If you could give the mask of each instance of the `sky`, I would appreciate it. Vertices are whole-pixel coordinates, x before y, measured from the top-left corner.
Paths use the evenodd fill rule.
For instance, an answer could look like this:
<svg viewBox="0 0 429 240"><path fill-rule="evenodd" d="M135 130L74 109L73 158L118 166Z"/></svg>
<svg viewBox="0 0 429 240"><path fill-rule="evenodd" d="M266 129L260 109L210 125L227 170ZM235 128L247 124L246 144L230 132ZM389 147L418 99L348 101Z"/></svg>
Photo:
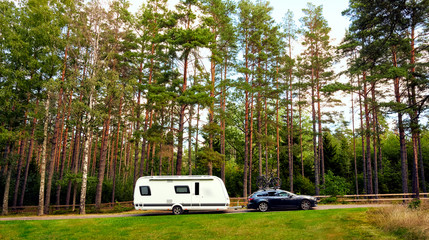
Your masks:
<svg viewBox="0 0 429 240"><path fill-rule="evenodd" d="M331 29L330 35L331 39L331 44L335 46L339 45L343 38L346 30L349 26L350 22L347 17L343 17L341 13L348 8L349 0L313 0L309 1L293 0L272 0L267 2L269 2L273 9L272 14L273 19L279 24L281 24L286 13L289 9L293 12L295 23L297 27L301 27L300 19L305 16L301 9L307 8L307 3L311 3L316 6L322 6L323 12L323 17L327 20L328 25ZM343 98L343 106L334 107L336 111L343 112L344 119L351 122L351 103L349 96L337 96L337 98ZM131 4L130 11L135 13L146 0L128 0ZM292 45L293 51L292 53L293 57L300 54L302 50L300 41L298 38ZM340 72L346 68L344 61L339 63L333 66L335 72ZM170 9L174 9L174 7L180 0L169 0L168 3ZM339 80L340 82L347 81L343 76ZM256 3L256 0L252 1Z"/></svg>
<svg viewBox="0 0 429 240"><path fill-rule="evenodd" d="M299 19L304 16L302 9L306 8L308 1L315 5L323 7L323 15L327 21L329 26L332 30L330 35L333 40L333 44L336 45L341 41L344 35L345 31L348 27L350 23L347 17L342 17L341 12L348 8L348 0L313 0L309 1L293 0L272 0L268 1L273 8L272 16L276 21L277 23L281 23L284 16L288 9L292 11L294 15L296 24L299 26L300 24ZM146 0L128 0L131 4L130 10L133 12L137 11L142 4ZM171 8L180 0L169 0L169 4ZM256 2L255 0L252 1Z"/></svg>

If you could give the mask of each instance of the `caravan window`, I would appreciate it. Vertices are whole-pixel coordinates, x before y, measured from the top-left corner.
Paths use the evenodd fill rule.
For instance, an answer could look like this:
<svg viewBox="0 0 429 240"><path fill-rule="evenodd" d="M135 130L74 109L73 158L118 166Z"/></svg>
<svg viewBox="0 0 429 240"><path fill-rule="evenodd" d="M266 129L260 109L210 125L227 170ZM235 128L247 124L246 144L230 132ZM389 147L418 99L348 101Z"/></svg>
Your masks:
<svg viewBox="0 0 429 240"><path fill-rule="evenodd" d="M142 196L150 196L151 194L150 187L148 186L140 186L140 192Z"/></svg>
<svg viewBox="0 0 429 240"><path fill-rule="evenodd" d="M189 194L190 192L189 187L187 186L175 186L175 190L176 194Z"/></svg>

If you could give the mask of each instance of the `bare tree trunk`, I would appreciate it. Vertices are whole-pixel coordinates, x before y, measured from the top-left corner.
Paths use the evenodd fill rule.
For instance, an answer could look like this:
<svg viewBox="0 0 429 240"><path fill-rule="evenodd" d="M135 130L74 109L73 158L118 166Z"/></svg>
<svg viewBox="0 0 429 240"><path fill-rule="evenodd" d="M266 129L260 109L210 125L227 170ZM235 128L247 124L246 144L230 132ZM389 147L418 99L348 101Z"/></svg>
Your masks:
<svg viewBox="0 0 429 240"><path fill-rule="evenodd" d="M247 89L247 85L249 84L249 76L247 71L245 74L246 87L245 92L245 117L244 121L245 127L244 125L245 133L244 131L245 138L244 157L243 178L243 197L247 199L248 191L247 186L248 173L248 169L249 147L249 93ZM246 30L245 37L245 57L244 55L246 69L249 69L249 53L248 38L248 34Z"/></svg>
<svg viewBox="0 0 429 240"><path fill-rule="evenodd" d="M50 98L50 94L48 91L47 95L47 99L45 107L45 113L44 134L44 138L42 146L42 152L41 150L42 157L40 167L40 174L41 178L40 178L39 199L38 214L39 216L44 214L44 200L45 184L46 164L46 149L48 134L49 112Z"/></svg>
<svg viewBox="0 0 429 240"><path fill-rule="evenodd" d="M280 99L279 93L277 93L276 104L276 146L277 164L277 176L279 179L280 175L280 137L279 130L280 126L279 119L279 97ZM278 75L279 69L280 68L276 67L276 76L277 74L276 83L276 89L279 90L279 82ZM268 172L266 172L266 175L268 175Z"/></svg>
<svg viewBox="0 0 429 240"><path fill-rule="evenodd" d="M376 132L376 128L378 130L376 118L377 118L377 109L375 95L375 81L374 81L370 84L372 85L371 89L372 95L372 108L373 122L372 126L373 126L373 140L374 160L374 194L378 194L379 191L378 186L378 174L377 147L377 137L379 134L377 130Z"/></svg>
<svg viewBox="0 0 429 240"><path fill-rule="evenodd" d="M2 215L7 215L8 213L8 205L10 185L12 168L9 164L9 158L8 160L9 154L9 152L13 150L12 149L13 144L8 144L8 145L6 148L4 159L6 162L5 170L7 171L6 176L6 180L5 184L3 200L2 205Z"/></svg>
<svg viewBox="0 0 429 240"><path fill-rule="evenodd" d="M189 171L188 169L189 175L192 175L192 119L193 105L190 105L189 115L188 130L188 165Z"/></svg>
<svg viewBox="0 0 429 240"><path fill-rule="evenodd" d="M366 177L367 176L366 167L366 163L365 144L365 128L363 120L363 115L362 101L362 97L364 93L362 92L362 88L359 77L358 75L358 81L359 91L358 96L359 94L359 99L360 117L361 137L362 151L363 171L364 193L368 194L368 189Z"/></svg>
<svg viewBox="0 0 429 240"><path fill-rule="evenodd" d="M90 153L89 155L89 150L91 147L92 134L91 130L90 125L92 118L91 112L93 105L92 100L92 90L91 90L89 98L89 110L87 120L87 130L85 135L84 146L83 160L82 167L83 165L82 174L82 183L81 187L80 206L80 214L82 215L86 214L85 204L86 202L87 185L88 165L89 159Z"/></svg>
<svg viewBox="0 0 429 240"><path fill-rule="evenodd" d="M63 180L64 170L64 165L65 167L67 141L69 127L67 126L64 132L63 144L62 153L60 164L59 173L59 179L60 181ZM56 205L60 205L60 201L61 187L62 189L61 184L58 184L57 188L56 197ZM70 92L67 117L67 121L68 121L71 113L71 107L73 91Z"/></svg>
<svg viewBox="0 0 429 240"><path fill-rule="evenodd" d="M221 169L221 178L225 184L226 180L225 178L226 166L226 149L225 145L226 133L225 117L226 109L226 88L224 83L222 87L221 98L221 105L222 115L220 120L221 126L221 137L220 135L221 152L223 159ZM226 52L225 60L223 81L226 81L227 77L228 57L227 53Z"/></svg>
<svg viewBox="0 0 429 240"><path fill-rule="evenodd" d="M253 154L253 118L254 102L254 98L253 93L252 91L251 97L250 116L250 123L249 142L249 172L248 191L249 196L252 192L251 186L252 180Z"/></svg>
<svg viewBox="0 0 429 240"><path fill-rule="evenodd" d="M17 168L17 172L15 184L15 190L14 192L13 205L11 206L15 207L17 206L18 198L18 194L21 176L22 168L22 164L24 160L25 153L26 141L24 138L24 132L22 132L21 135L22 139L20 144L19 153L18 164ZM25 113L25 117L27 114L28 113Z"/></svg>
<svg viewBox="0 0 429 240"><path fill-rule="evenodd" d="M408 176L407 155L405 139L405 132L403 124L403 113L400 111L398 111L398 127L399 131L400 149L401 166L402 182L402 189L403 193L408 193ZM399 77L395 77L394 82L394 88L396 103L401 104L400 82L400 78ZM392 56L393 66L397 68L397 62L396 47L393 47L392 52Z"/></svg>
<svg viewBox="0 0 429 240"><path fill-rule="evenodd" d="M32 124L33 127L32 128L30 140L29 148L27 156L27 160L26 164L24 177L21 194L19 204L19 206L23 206L24 199L26 188L29 170L30 165L33 154L34 142L35 129L36 127L37 120L34 116ZM39 101L37 100L36 106L38 106ZM34 113L37 114L37 111Z"/></svg>
<svg viewBox="0 0 429 240"><path fill-rule="evenodd" d="M316 74L317 98L317 109L318 127L319 133L318 131L319 151L320 168L320 172L322 179L322 184L325 184L325 172L324 161L323 142L323 133L321 115L321 108L320 104L321 100L320 95L320 87L319 70L316 70Z"/></svg>
<svg viewBox="0 0 429 240"><path fill-rule="evenodd" d="M259 90L257 100L257 119L258 135L257 133L258 141L258 172L260 177L262 174L262 140L261 142L262 134L262 120L261 107L262 109L261 102L261 95Z"/></svg>
<svg viewBox="0 0 429 240"><path fill-rule="evenodd" d="M183 145L184 124L184 120L186 105L182 103L179 115L179 121L178 142L177 158L176 165L176 174L181 176L182 172L182 165ZM184 94L187 88L187 76L188 60L188 56L185 56L183 78L182 94L183 92ZM209 168L210 170L210 165Z"/></svg>
<svg viewBox="0 0 429 240"><path fill-rule="evenodd" d="M116 183L116 170L118 151L119 136L121 123L122 110L123 98L125 96L121 96L119 108L118 119L116 136L115 147L114 145L115 151L114 149L113 164L113 176L112 197L112 204L113 204L115 199Z"/></svg>
<svg viewBox="0 0 429 240"><path fill-rule="evenodd" d="M312 115L313 135L313 152L314 156L315 176L315 194L319 196L320 190L320 170L318 154L317 147L317 142L316 137L317 133L316 126L316 115L315 106L314 81L314 70L312 67L311 84L312 82L311 95Z"/></svg>
<svg viewBox="0 0 429 240"><path fill-rule="evenodd" d="M424 163L422 151L421 145L420 134L418 138L419 156L419 161L421 180L422 191L425 193L427 193L426 186L425 174L424 169Z"/></svg>
<svg viewBox="0 0 429 240"><path fill-rule="evenodd" d="M78 170L78 165L80 149L81 129L81 122L78 122L76 129L74 140L73 152L71 162L71 171L73 174L77 174ZM72 186L73 183L71 179L69 179L67 189L66 201L66 205L69 205L71 196ZM81 118L80 121L82 121Z"/></svg>
<svg viewBox="0 0 429 240"><path fill-rule="evenodd" d="M9 194L10 186L11 176L12 168L10 165L7 171L7 175L6 178L4 194L3 198L2 211L2 215L7 215L8 213L8 204Z"/></svg>
<svg viewBox="0 0 429 240"><path fill-rule="evenodd" d="M368 194L373 194L373 178L372 173L371 154L371 145L370 140L371 136L370 129L370 118L369 114L370 114L368 106L368 99L367 95L368 93L366 79L366 73L365 71L363 75L364 95L364 107L365 111L366 129L366 139L367 167L367 180Z"/></svg>
<svg viewBox="0 0 429 240"><path fill-rule="evenodd" d="M110 104L111 100L111 96L109 102L109 107L108 116L104 123L104 127L103 136L104 140L102 146L100 160L99 164L98 181L96 189L95 206L97 210L101 208L102 187L103 184L106 165L107 145L109 133L110 124L111 112L112 108Z"/></svg>
<svg viewBox="0 0 429 240"><path fill-rule="evenodd" d="M354 104L353 89L351 92L351 98L352 116L352 130L353 148L353 153L354 165L355 183L355 191L356 195L359 195L358 178L357 164L356 153L356 147L355 128L355 121L354 108Z"/></svg>

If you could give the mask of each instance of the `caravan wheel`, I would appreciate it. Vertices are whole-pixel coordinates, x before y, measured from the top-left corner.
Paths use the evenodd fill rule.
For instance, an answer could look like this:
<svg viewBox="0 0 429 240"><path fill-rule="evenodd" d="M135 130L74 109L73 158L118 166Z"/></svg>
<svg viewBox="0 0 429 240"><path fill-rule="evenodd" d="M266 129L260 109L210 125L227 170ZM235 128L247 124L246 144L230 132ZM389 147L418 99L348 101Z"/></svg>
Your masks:
<svg viewBox="0 0 429 240"><path fill-rule="evenodd" d="M179 215L183 213L183 211L181 207L179 206L174 206L172 210L172 213L175 215Z"/></svg>

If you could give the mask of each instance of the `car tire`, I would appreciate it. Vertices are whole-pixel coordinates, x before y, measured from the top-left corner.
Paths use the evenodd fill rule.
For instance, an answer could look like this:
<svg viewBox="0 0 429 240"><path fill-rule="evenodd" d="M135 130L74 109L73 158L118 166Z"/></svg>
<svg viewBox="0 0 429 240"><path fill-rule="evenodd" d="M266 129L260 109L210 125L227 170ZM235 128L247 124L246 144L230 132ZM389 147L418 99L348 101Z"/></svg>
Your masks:
<svg viewBox="0 0 429 240"><path fill-rule="evenodd" d="M183 211L182 207L178 206L174 206L172 209L172 213L175 215L179 215L183 213Z"/></svg>
<svg viewBox="0 0 429 240"><path fill-rule="evenodd" d="M260 212L264 212L268 211L269 207L267 202L261 202L260 204L259 202L258 208Z"/></svg>
<svg viewBox="0 0 429 240"><path fill-rule="evenodd" d="M303 200L300 205L300 208L303 210L309 210L311 208L311 204L309 200Z"/></svg>

